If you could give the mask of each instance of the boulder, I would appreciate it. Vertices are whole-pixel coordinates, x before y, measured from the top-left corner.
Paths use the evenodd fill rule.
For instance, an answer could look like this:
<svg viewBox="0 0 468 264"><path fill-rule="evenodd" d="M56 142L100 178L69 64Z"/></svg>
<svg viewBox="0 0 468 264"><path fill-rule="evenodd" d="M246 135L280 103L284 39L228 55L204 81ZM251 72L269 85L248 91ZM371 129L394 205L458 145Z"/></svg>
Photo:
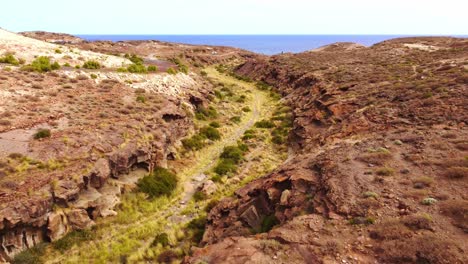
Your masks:
<svg viewBox="0 0 468 264"><path fill-rule="evenodd" d="M87 213L84 209L74 209L72 210L66 214L70 225L74 230L80 230L84 229L89 228L94 225L95 225L95 222L91 220Z"/></svg>

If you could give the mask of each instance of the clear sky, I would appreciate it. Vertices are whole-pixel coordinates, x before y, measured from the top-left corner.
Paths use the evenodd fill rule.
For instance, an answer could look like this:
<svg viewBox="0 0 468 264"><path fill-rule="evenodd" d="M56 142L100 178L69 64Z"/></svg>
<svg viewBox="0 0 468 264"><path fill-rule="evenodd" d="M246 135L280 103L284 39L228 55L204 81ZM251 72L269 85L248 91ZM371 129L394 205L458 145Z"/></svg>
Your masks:
<svg viewBox="0 0 468 264"><path fill-rule="evenodd" d="M0 27L13 31L23 31L40 30L78 34L375 34L468 35L468 0L463 0L328 0L315 1L311 0L129 0L79 0L75 1L57 0L3 0L1 4Z"/></svg>

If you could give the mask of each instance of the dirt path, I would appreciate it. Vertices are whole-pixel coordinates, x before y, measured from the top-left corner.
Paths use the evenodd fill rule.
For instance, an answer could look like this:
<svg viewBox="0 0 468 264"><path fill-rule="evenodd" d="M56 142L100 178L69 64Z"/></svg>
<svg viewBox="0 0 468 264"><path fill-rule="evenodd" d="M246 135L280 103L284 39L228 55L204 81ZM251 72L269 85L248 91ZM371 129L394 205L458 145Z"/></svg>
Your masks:
<svg viewBox="0 0 468 264"><path fill-rule="evenodd" d="M103 262L107 262L110 256L99 256L98 252L105 250L113 249L115 245L114 242L140 234L140 232L151 232L152 236L139 238L138 244L132 246L137 248L132 255L143 253L150 245L155 235L158 231L169 230L175 225L185 224L197 215L187 215L183 212L188 206L198 188L209 179L203 174L214 167L225 146L234 145L243 135L245 131L253 127L254 124L268 114L265 106L269 101L267 92L258 92L252 83L243 82L229 76L222 75L213 68L206 69L209 77L225 84L234 84L242 87L243 90L250 90L252 97L249 106L252 110L243 117L241 122L225 133L220 141L208 146L197 153L196 162L192 164L183 170L177 173L180 179L180 183L176 192L178 194L153 211L141 217L136 221L126 224L106 223L106 219L102 219L102 223L98 224L98 231L103 234L89 243L80 245L80 248L75 247L64 254L52 254L53 259L46 263L62 263L87 260L91 260L95 261L98 256L102 258ZM109 229L107 233L102 229ZM97 264L102 261L96 261ZM111 254L118 254L114 252Z"/></svg>

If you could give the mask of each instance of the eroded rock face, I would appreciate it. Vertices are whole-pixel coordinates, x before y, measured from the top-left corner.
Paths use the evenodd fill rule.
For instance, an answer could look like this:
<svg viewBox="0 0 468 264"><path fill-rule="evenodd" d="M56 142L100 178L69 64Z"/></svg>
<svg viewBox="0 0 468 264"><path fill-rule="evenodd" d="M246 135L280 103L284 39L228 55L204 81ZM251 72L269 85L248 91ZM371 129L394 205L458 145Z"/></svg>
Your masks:
<svg viewBox="0 0 468 264"><path fill-rule="evenodd" d="M411 38L388 41L367 48L336 45L312 52L255 58L240 66L237 73L275 86L290 104L294 115L294 128L289 138L294 154L276 171L247 185L236 192L236 197L223 200L208 214L206 230L201 245L186 262L193 263L202 260L209 263L249 263L249 256L261 263L466 263L468 248L465 242L467 236L459 222L467 213L466 180L455 180L446 177L458 169L449 168L468 166L464 158L468 153L464 145L468 137L466 63L468 59L468 42L464 39L438 38ZM259 234L253 233L273 215L279 223L270 231ZM422 199L432 197L445 201L430 206L422 205ZM433 47L438 49L423 50L407 47L407 43ZM439 87L450 87L444 93ZM464 209L454 212L455 207Z"/></svg>

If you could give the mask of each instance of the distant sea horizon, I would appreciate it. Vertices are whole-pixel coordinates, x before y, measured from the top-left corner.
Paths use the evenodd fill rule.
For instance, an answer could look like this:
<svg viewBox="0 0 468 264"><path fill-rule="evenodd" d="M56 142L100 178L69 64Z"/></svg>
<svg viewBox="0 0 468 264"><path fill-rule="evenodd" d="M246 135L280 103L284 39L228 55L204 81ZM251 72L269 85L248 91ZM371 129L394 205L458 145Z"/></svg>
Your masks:
<svg viewBox="0 0 468 264"><path fill-rule="evenodd" d="M368 46L390 39L404 37L423 37L416 35L105 35L77 34L76 36L84 39L88 41L99 41L97 40L110 41L153 40L185 44L235 47L262 54L271 55L287 52L297 53L315 49L320 47L338 42L352 42ZM453 36L456 37L467 37L465 36Z"/></svg>

